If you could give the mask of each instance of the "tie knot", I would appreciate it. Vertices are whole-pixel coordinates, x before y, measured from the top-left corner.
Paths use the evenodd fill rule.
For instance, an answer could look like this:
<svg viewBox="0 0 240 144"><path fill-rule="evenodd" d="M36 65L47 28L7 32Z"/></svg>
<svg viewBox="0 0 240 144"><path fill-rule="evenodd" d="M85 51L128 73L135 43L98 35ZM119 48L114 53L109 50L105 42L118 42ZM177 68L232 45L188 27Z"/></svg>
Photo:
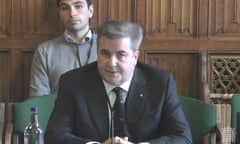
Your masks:
<svg viewBox="0 0 240 144"><path fill-rule="evenodd" d="M112 90L117 94L121 94L122 92L122 88L120 87L116 87Z"/></svg>
<svg viewBox="0 0 240 144"><path fill-rule="evenodd" d="M115 87L113 90L115 93L117 97L117 101L121 101L119 102L124 103L123 96L123 89L120 87Z"/></svg>

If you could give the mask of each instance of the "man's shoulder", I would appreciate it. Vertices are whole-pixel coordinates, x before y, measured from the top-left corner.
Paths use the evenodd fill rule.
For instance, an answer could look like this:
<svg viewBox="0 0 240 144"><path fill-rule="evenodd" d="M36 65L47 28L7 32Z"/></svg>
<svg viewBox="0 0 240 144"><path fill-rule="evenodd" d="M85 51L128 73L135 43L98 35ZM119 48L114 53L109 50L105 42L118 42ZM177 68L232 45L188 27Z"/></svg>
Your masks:
<svg viewBox="0 0 240 144"><path fill-rule="evenodd" d="M60 35L60 36L53 38L49 40L44 41L39 44L41 46L50 45L54 45L62 43L65 43L65 40L63 35Z"/></svg>
<svg viewBox="0 0 240 144"><path fill-rule="evenodd" d="M95 63L90 63L92 64L89 64L83 67L74 69L67 72L61 75L60 81L74 85L83 85L90 82L90 83L96 81L94 80L98 77L97 68L97 67Z"/></svg>
<svg viewBox="0 0 240 144"><path fill-rule="evenodd" d="M147 64L140 62L137 63L137 68L146 73L154 74L167 75L171 73L172 72L170 72L166 70L164 70L160 68Z"/></svg>
<svg viewBox="0 0 240 144"><path fill-rule="evenodd" d="M65 73L64 75L69 75L69 76L73 75L77 75L81 76L84 75L82 76L92 75L92 73L96 73L97 71L97 62L92 62L94 63L91 63L79 68L73 69Z"/></svg>
<svg viewBox="0 0 240 144"><path fill-rule="evenodd" d="M45 41L39 44L38 45L36 49L36 51L38 51L40 53L47 53L49 56L52 52L54 54L56 52L62 52L58 50L62 48L66 49L64 48L69 47L71 46L66 43L63 35L56 37L52 39Z"/></svg>
<svg viewBox="0 0 240 144"><path fill-rule="evenodd" d="M163 86L168 83L169 79L170 81L174 80L173 74L170 72L147 64L142 63L138 63L137 65L137 69L135 73L135 78L139 81L145 82L144 81L152 86L155 85L160 87Z"/></svg>

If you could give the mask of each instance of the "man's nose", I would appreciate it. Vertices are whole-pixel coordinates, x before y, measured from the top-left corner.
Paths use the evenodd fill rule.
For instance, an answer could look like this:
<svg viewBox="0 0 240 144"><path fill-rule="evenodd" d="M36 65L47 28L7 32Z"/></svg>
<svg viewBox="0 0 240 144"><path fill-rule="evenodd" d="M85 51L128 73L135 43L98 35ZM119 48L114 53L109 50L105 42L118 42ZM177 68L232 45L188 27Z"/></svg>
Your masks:
<svg viewBox="0 0 240 144"><path fill-rule="evenodd" d="M113 66L116 66L118 61L117 57L115 56L111 56L109 62L110 60L110 64Z"/></svg>
<svg viewBox="0 0 240 144"><path fill-rule="evenodd" d="M70 10L70 16L72 17L76 16L77 12L75 8L73 7L71 7Z"/></svg>

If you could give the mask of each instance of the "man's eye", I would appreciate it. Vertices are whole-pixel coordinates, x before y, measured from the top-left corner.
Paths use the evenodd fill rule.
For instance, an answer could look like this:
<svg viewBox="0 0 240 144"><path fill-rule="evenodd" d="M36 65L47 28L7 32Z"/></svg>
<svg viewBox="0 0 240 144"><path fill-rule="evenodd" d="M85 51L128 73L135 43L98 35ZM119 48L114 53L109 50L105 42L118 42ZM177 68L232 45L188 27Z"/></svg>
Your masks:
<svg viewBox="0 0 240 144"><path fill-rule="evenodd" d="M78 9L83 8L83 5L75 5L75 8Z"/></svg>
<svg viewBox="0 0 240 144"><path fill-rule="evenodd" d="M119 60L123 60L127 58L127 54L125 53L118 53L117 57Z"/></svg>
<svg viewBox="0 0 240 144"><path fill-rule="evenodd" d="M128 55L125 53L119 53L119 55L118 53L119 57L126 57Z"/></svg>
<svg viewBox="0 0 240 144"><path fill-rule="evenodd" d="M106 56L110 55L109 54L109 53L105 51L101 51L101 55Z"/></svg>
<svg viewBox="0 0 240 144"><path fill-rule="evenodd" d="M66 6L61 6L60 9L63 10L67 10L69 8Z"/></svg>

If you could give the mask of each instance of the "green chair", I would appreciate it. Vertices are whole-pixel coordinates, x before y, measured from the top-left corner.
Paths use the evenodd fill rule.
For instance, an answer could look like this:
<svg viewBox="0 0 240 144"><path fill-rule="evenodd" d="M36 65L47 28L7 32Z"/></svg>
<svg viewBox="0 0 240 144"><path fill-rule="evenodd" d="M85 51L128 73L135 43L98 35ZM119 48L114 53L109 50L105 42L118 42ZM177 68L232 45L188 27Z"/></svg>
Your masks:
<svg viewBox="0 0 240 144"><path fill-rule="evenodd" d="M216 143L216 134L217 130L216 121L216 106L213 104L207 104L200 100L188 97L182 96L180 96L180 100L183 111L187 120L188 120L190 127L192 135L193 143L196 143L202 140L208 134L210 134L210 142L211 144Z"/></svg>
<svg viewBox="0 0 240 144"><path fill-rule="evenodd" d="M23 139L22 138L25 127L29 124L30 120L30 114L31 116L30 108L33 106L37 106L39 109L39 122L41 127L45 132L48 122L48 121L54 106L55 100L57 96L55 95L43 95L45 96L40 96L32 97L24 101L17 103L12 104L12 121L13 125L11 137L7 136L5 137L8 137L12 139L13 143L21 143ZM5 134L8 135L10 134Z"/></svg>
<svg viewBox="0 0 240 144"><path fill-rule="evenodd" d="M236 121L237 123L237 112L240 112L240 94L236 94L232 97L231 104L232 111L231 118L231 127L236 129L237 125Z"/></svg>

